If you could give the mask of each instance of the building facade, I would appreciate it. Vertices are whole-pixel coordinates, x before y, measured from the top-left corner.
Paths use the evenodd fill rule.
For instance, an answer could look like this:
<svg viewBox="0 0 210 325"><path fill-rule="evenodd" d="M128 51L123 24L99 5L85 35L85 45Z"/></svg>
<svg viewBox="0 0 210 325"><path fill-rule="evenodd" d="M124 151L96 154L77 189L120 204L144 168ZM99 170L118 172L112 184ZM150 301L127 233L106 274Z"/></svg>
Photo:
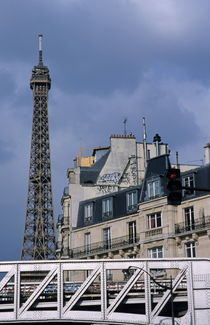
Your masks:
<svg viewBox="0 0 210 325"><path fill-rule="evenodd" d="M58 221L58 231L57 254L58 258L88 259L111 258L134 258L191 257L210 257L210 192L198 189L210 189L210 143L205 148L205 162L203 166L181 166L181 177L183 186L194 187L198 190L182 190L182 201L180 205L176 206L168 204L167 197L167 183L166 172L171 166L167 145L160 143L146 144L146 149L151 151L145 161L145 143L137 143L134 136L112 136L110 147L95 149L90 166L81 166L77 165L72 169L68 170L69 187L65 188L61 201L63 212Z"/></svg>

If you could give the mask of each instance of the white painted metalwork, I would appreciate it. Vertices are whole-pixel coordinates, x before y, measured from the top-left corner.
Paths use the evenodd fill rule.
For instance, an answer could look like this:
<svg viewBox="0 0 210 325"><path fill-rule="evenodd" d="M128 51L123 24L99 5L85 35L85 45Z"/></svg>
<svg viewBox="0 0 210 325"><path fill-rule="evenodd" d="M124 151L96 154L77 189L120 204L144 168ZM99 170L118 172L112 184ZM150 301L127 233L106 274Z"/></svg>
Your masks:
<svg viewBox="0 0 210 325"><path fill-rule="evenodd" d="M174 325L210 325L210 259L133 259L107 260L84 260L0 262L0 323L29 321L40 322L48 320L60 321L114 324L128 324L167 325L172 324L172 312L174 308ZM165 276L154 278L154 274L161 274ZM123 276L127 276L127 281L123 280ZM110 274L114 275L111 282ZM172 276L171 285L169 280ZM171 287L173 294L171 298Z"/></svg>

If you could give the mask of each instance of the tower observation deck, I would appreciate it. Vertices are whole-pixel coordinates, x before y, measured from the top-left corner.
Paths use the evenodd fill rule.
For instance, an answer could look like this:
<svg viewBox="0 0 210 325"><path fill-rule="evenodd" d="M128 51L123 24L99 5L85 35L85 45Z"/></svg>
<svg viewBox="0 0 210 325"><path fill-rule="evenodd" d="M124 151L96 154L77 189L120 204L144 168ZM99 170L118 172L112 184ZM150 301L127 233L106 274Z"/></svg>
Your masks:
<svg viewBox="0 0 210 325"><path fill-rule="evenodd" d="M48 92L51 86L51 81L48 67L43 65L42 54L42 35L39 35L39 60L38 65L34 66L30 83L30 87L33 93L33 113L32 132L30 158L27 204L25 226L23 242L21 254L21 259L26 260L30 260L55 259L55 232L53 206L52 194L51 177L50 147L49 136L48 111Z"/></svg>

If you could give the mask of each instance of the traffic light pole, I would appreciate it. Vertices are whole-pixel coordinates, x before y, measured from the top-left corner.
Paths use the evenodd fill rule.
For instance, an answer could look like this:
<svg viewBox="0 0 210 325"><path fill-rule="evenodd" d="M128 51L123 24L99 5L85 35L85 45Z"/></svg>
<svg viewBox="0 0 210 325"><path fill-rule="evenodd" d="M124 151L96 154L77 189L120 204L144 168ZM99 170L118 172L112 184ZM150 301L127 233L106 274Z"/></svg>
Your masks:
<svg viewBox="0 0 210 325"><path fill-rule="evenodd" d="M193 187L181 186L181 189L187 189L185 190L195 191L196 190L197 191L210 192L210 189L204 188Z"/></svg>

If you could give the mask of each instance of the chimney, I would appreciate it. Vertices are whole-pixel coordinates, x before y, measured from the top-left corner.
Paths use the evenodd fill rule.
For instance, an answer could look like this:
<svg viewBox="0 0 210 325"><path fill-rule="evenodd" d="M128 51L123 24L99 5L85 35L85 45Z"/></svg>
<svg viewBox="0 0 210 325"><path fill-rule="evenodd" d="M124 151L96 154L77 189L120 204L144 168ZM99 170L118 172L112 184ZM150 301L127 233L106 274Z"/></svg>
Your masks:
<svg viewBox="0 0 210 325"><path fill-rule="evenodd" d="M156 151L156 156L157 158L160 154L160 151L159 144L161 141L161 136L160 138L159 134L156 133L156 134L153 139L154 145L155 143Z"/></svg>
<svg viewBox="0 0 210 325"><path fill-rule="evenodd" d="M210 164L210 141L209 144L208 142L204 148L204 165Z"/></svg>

